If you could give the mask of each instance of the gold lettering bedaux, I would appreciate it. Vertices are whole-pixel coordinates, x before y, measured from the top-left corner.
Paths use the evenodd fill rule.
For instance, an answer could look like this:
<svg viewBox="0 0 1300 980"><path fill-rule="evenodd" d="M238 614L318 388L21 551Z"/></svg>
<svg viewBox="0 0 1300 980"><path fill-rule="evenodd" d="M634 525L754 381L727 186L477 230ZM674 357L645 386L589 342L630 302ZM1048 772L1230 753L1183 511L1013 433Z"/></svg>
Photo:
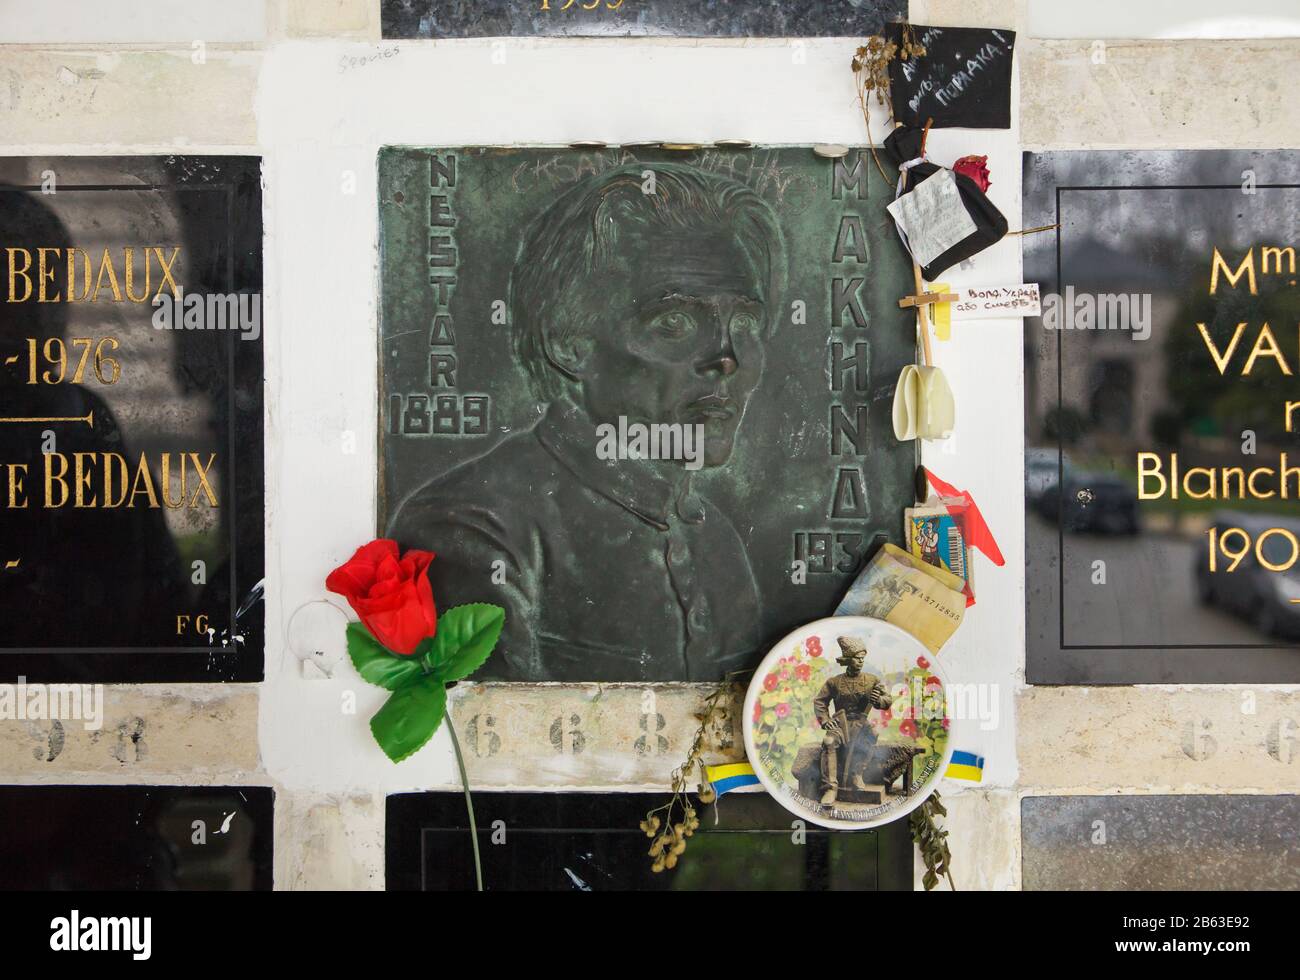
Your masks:
<svg viewBox="0 0 1300 980"><path fill-rule="evenodd" d="M8 247L4 248L7 271L7 303L33 302L39 303L116 302L148 303L169 288L174 297L181 292L173 270L182 246L150 246L124 246L117 250L104 248L95 256L81 248L38 247L34 248Z"/></svg>
<svg viewBox="0 0 1300 980"><path fill-rule="evenodd" d="M162 453L153 466L147 454L142 453L134 460L113 452L80 452L68 454L53 452L44 455L44 507L55 510L66 506L78 509L141 509L218 507L219 503L211 472L217 458L217 453L208 453L206 460L194 452ZM10 507L14 506L15 493L11 474Z"/></svg>

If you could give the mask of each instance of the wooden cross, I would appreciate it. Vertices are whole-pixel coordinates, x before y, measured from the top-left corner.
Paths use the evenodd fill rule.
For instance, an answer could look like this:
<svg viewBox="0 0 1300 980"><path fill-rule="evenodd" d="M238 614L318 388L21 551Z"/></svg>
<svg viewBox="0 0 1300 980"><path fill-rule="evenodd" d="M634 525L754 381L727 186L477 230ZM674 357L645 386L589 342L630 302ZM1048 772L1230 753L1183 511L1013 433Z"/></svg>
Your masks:
<svg viewBox="0 0 1300 980"><path fill-rule="evenodd" d="M917 295L906 296L898 301L898 307L903 308L916 307L938 303L956 302L959 298L959 294L946 292L924 292Z"/></svg>
<svg viewBox="0 0 1300 980"><path fill-rule="evenodd" d="M914 261L913 268L915 295L904 297L899 303L900 308L914 307L917 312L918 329L922 340L923 363L928 366L933 366L927 311L927 304L944 301L937 298L929 298L947 294L926 293L923 288L920 265ZM925 148L933 118L927 120L922 134L920 154L924 158ZM909 172L907 182L911 183Z"/></svg>

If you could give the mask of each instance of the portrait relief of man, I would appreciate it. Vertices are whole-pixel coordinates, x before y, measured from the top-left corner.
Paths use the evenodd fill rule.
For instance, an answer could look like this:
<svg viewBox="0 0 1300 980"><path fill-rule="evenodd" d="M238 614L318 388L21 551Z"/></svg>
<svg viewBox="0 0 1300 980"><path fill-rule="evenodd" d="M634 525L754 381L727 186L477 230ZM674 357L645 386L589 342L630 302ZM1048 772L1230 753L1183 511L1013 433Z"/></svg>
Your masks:
<svg viewBox="0 0 1300 980"><path fill-rule="evenodd" d="M402 501L388 530L404 547L423 547L438 553L428 572L440 607L475 601L500 603L506 610L506 626L497 653L478 676L511 680L704 681L752 664L761 651L760 605L753 571L737 528L694 484L700 467L718 473L747 442L743 418L764 374L766 345L780 317L786 269L785 245L772 207L738 180L683 163L627 164L578 181L553 200L522 235L511 274L509 298L511 345L540 405L535 423L511 432L491 450L427 482ZM698 450L694 460L599 452L601 434L620 426L689 426L685 447Z"/></svg>

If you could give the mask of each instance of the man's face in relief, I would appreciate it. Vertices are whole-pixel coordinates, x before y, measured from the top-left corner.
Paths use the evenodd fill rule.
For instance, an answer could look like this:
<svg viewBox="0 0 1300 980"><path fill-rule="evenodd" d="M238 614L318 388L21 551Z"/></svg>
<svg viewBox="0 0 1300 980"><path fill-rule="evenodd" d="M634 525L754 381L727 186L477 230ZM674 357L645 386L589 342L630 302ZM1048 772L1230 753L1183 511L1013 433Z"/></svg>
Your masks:
<svg viewBox="0 0 1300 980"><path fill-rule="evenodd" d="M719 466L730 458L743 413L764 369L765 290L740 244L728 229L659 229L649 234L632 227L621 233L615 263L585 284L587 309L597 319L589 334L591 344L581 369L582 400L593 423L616 423L620 416L641 424L672 423L703 426L705 466Z"/></svg>

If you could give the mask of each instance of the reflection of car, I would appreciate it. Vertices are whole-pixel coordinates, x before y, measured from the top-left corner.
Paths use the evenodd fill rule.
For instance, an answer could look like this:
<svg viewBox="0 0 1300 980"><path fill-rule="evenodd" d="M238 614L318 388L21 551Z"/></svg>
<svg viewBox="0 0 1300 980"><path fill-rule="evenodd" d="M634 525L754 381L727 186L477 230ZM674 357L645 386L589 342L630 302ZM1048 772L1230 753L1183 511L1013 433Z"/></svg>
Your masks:
<svg viewBox="0 0 1300 980"><path fill-rule="evenodd" d="M1059 517L1063 530L1071 532L1091 531L1116 534L1136 534L1141 530L1135 488L1125 481L1112 475L1067 469L1062 484L1049 486L1038 499L1036 506L1039 513L1051 523L1056 523Z"/></svg>
<svg viewBox="0 0 1300 980"><path fill-rule="evenodd" d="M1025 455L1025 496L1027 506L1038 506L1043 495L1056 487L1061 473L1061 462L1057 448L1026 448ZM1067 478L1073 473L1073 469L1067 457L1064 461L1064 472Z"/></svg>
<svg viewBox="0 0 1300 980"><path fill-rule="evenodd" d="M1205 605L1216 605L1252 622L1262 634L1273 637L1300 637L1300 604L1291 601L1300 599L1300 561L1285 571L1271 571L1260 564L1255 553L1256 542L1271 528L1281 528L1300 537L1300 522L1277 515L1253 515L1231 512L1219 512L1214 515L1214 524L1220 536L1229 528L1241 528L1249 537L1248 543L1235 536L1224 544L1230 554L1246 549L1247 553L1232 572L1226 571L1232 560L1221 549L1217 557L1217 571L1209 572L1209 555L1204 547L1196 549L1195 570L1198 597ZM1264 559L1272 565L1284 565L1293 559L1291 543L1283 534L1271 534L1264 537L1261 547Z"/></svg>

